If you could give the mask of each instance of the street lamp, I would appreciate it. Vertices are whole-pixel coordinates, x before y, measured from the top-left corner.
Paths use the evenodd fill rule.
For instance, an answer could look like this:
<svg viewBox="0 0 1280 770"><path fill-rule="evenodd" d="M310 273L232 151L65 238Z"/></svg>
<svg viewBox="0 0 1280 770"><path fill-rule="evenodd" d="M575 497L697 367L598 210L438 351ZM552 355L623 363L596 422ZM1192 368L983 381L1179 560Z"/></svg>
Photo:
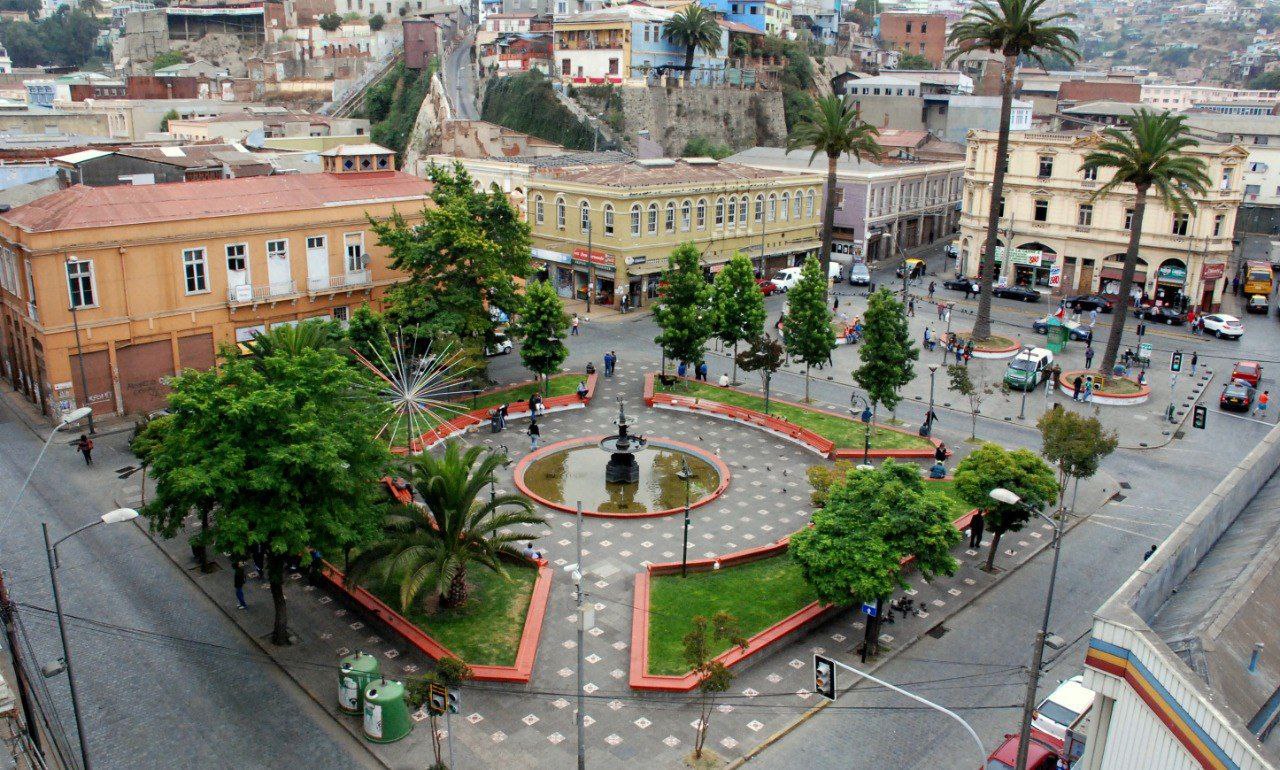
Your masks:
<svg viewBox="0 0 1280 770"><path fill-rule="evenodd" d="M929 365L930 379L929 404L921 432L921 435L926 436L931 435L932 424L936 416L934 410L935 379L939 364Z"/></svg>
<svg viewBox="0 0 1280 770"><path fill-rule="evenodd" d="M58 566L57 548L61 543L90 528L102 524L112 524L126 522L138 517L138 511L127 508L120 508L105 513L97 519L72 531L58 540L51 543L47 523L42 522L41 526L45 545L56 615L71 698L83 768L87 770L91 768L79 699L74 677L72 659L69 648L56 571Z"/></svg>
<svg viewBox="0 0 1280 770"><path fill-rule="evenodd" d="M509 448L505 445L498 445L503 454L502 468L506 468L511 465L511 461L509 457ZM491 474L489 481L491 505L496 500L496 493L495 484L496 476Z"/></svg>
<svg viewBox="0 0 1280 770"><path fill-rule="evenodd" d="M1027 389L1025 381L1021 389L1021 398L1020 411L1018 417L1019 421L1025 419L1025 409ZM1028 361L1031 360L1030 356L1032 349L1030 346L1023 345L1019 355L1025 355Z"/></svg>
<svg viewBox="0 0 1280 770"><path fill-rule="evenodd" d="M1017 759L1016 770L1026 770L1031 727L1040 671L1048 628L1059 560L1062 529L1061 516L1050 517L1026 503L1015 493L1005 488L995 488L988 494L992 499L1008 505L1019 505L1048 522L1053 528L1053 557L1050 577L1041 626L1037 633L1034 646L1027 690L1024 702Z"/></svg>
<svg viewBox="0 0 1280 770"><path fill-rule="evenodd" d="M946 343L951 339L951 312L955 303L948 303L945 308L946 323L947 323L945 334L943 338L943 344L939 345L941 352L941 364L945 365L947 361L947 347Z"/></svg>
<svg viewBox="0 0 1280 770"><path fill-rule="evenodd" d="M686 460L681 459L681 470L676 474L685 484L685 498L684 509L681 572L682 578L687 576L687 564L688 534L690 522L690 486L693 475Z"/></svg>
<svg viewBox="0 0 1280 770"><path fill-rule="evenodd" d="M852 419L860 419L864 425L864 452L862 465L869 465L869 450L872 413L870 400L853 393L850 398L851 406L849 410ZM860 405L861 411L857 410Z"/></svg>

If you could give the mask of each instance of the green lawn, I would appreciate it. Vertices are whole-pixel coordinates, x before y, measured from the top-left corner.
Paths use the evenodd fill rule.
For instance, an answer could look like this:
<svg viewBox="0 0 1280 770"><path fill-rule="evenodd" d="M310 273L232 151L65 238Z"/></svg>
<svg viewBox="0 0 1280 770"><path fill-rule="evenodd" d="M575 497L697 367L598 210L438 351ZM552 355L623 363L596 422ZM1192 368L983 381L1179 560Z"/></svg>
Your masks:
<svg viewBox="0 0 1280 770"><path fill-rule="evenodd" d="M771 626L817 599L803 578L799 566L785 554L770 558L713 571L693 573L682 579L679 574L654 576L650 586L650 612L648 673L658 675L683 675L691 669L683 657L683 638L690 630L692 617L699 615L709 618L719 611L727 611L737 619L743 636L748 638ZM727 644L716 650L716 655L728 648Z"/></svg>
<svg viewBox="0 0 1280 770"><path fill-rule="evenodd" d="M937 499L947 506L952 518L958 518L969 513L974 507L961 499L955 492L954 480L944 480L942 481L924 481L924 488L927 495Z"/></svg>
<svg viewBox="0 0 1280 770"><path fill-rule="evenodd" d="M471 589L467 602L459 608L447 610L412 608L406 618L471 665L514 665L537 574L536 568L504 564L509 577L505 579L477 563L468 567L468 579ZM370 585L370 590L395 610L399 609L398 586L393 585L384 587Z"/></svg>
<svg viewBox="0 0 1280 770"><path fill-rule="evenodd" d="M770 414L812 431L833 441L838 448L862 448L864 443L864 424L847 417L803 408L770 399ZM764 400L762 396L705 383L678 381L669 387L663 386L660 380L655 378L655 392L664 392L680 396L703 398L731 405L764 412ZM887 430L878 427L872 432L870 445L872 449L930 449L934 446L929 440L909 433Z"/></svg>
<svg viewBox="0 0 1280 770"><path fill-rule="evenodd" d="M992 350L1000 350L1015 346L1018 344L1016 340L998 335L992 335L980 343L975 342L975 349ZM972 332L958 334L958 338L963 342L967 342L972 336Z"/></svg>
<svg viewBox="0 0 1280 770"><path fill-rule="evenodd" d="M447 420L476 409L490 409L506 403L526 402L539 385L535 383L528 383L517 387L478 394L474 400L466 399L455 401L457 409L437 410L440 416ZM552 376L549 383L549 391L544 398L575 394L578 382L586 377L569 373ZM439 424L427 417L422 417L420 423L423 433ZM402 446L408 446L408 438L403 438L398 443Z"/></svg>

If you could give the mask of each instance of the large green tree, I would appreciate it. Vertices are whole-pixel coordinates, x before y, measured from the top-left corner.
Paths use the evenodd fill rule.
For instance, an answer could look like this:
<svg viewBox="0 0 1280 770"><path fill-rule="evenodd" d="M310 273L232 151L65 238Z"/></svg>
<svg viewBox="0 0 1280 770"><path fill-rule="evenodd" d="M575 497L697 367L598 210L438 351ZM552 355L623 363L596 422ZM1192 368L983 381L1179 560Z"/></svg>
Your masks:
<svg viewBox="0 0 1280 770"><path fill-rule="evenodd" d="M704 278L699 250L693 243L685 243L677 247L670 255L667 269L663 275L661 292L652 312L660 331L654 341L661 348L664 359L695 364L703 360L706 343L713 333L710 308L711 288Z"/></svg>
<svg viewBox="0 0 1280 770"><path fill-rule="evenodd" d="M153 529L166 537L177 533L190 512L213 512L207 537L219 551L245 556L258 546L266 550L266 568L275 610L272 643L291 643L283 585L285 560L310 548L337 553L365 542L375 535L381 521L369 514L391 458L385 445L376 440L375 407L361 377L339 350L329 346L297 349L274 345L265 354L245 357L225 348L221 368L204 372L188 370L175 379L169 401L174 418L151 457L157 495L145 509Z"/></svg>
<svg viewBox="0 0 1280 770"><path fill-rule="evenodd" d="M723 31L714 12L695 2L677 13L663 24L663 35L669 42L684 48L685 52L684 72L686 81L692 78L693 71L693 62L696 51L700 49L709 56L715 56L719 50Z"/></svg>
<svg viewBox="0 0 1280 770"><path fill-rule="evenodd" d="M390 344L383 315L366 305L361 305L351 314L347 331L350 348L371 363L390 362Z"/></svg>
<svg viewBox="0 0 1280 770"><path fill-rule="evenodd" d="M902 305L889 290L880 288L870 296L864 319L864 328L860 354L861 364L852 374L854 380L867 392L874 414L879 404L893 410L901 400L900 389L916 377L913 363L920 354L913 342Z"/></svg>
<svg viewBox="0 0 1280 770"><path fill-rule="evenodd" d="M994 561L1002 534L1021 530L1033 515L1031 510L1038 510L1053 502L1058 494L1059 488L1053 469L1039 456L1030 450L1020 449L1011 451L992 443L985 443L959 462L954 474L955 488L960 497L984 513L985 527L993 535L986 565L988 571L994 570ZM998 502L990 497L990 492L997 488L1004 488L1016 493L1022 502L1015 505Z"/></svg>
<svg viewBox="0 0 1280 770"><path fill-rule="evenodd" d="M432 165L428 175L433 184L431 204L423 209L423 223L411 227L398 212L386 221L370 221L381 245L389 247L391 267L409 273L412 278L391 288L386 295L387 321L420 340L439 338L442 333L455 335L465 347L479 349L491 341L498 323L494 309L511 316L519 309L520 297L515 279L531 274L531 243L528 224L523 221L508 199L496 186L477 191L471 177L459 163L451 169Z"/></svg>
<svg viewBox="0 0 1280 770"><path fill-rule="evenodd" d="M737 350L740 343L752 340L761 333L765 318L764 297L755 280L751 262L743 253L735 253L714 280L712 290L713 321L716 337L733 349L733 366L732 383L737 384Z"/></svg>
<svg viewBox="0 0 1280 770"><path fill-rule="evenodd" d="M1070 13L1047 13L1044 8L1050 0L976 0L948 33L948 41L955 49L948 59L949 64L972 49L984 49L1003 56L1000 117L986 230L979 270L979 303L972 336L977 340L986 340L991 336L990 327L992 288L995 277L995 253L1000 210L1008 161L1011 113L1017 64L1021 56L1035 61L1047 69L1043 56L1053 55L1069 63L1079 60L1077 33L1063 23L1076 18Z"/></svg>
<svg viewBox="0 0 1280 770"><path fill-rule="evenodd" d="M1142 228L1149 194L1154 190L1168 209L1188 215L1195 207L1193 194L1203 194L1210 185L1204 161L1187 153L1200 143L1190 135L1183 115L1140 109L1134 115L1124 117L1124 129L1110 127L1103 130L1101 141L1085 157L1081 165L1083 171L1106 169L1113 170L1113 176L1094 192L1092 199L1111 194L1123 186L1132 185L1135 192L1132 219L1119 290L1120 308L1113 315L1100 370L1109 377L1115 364L1128 316L1127 310L1139 253Z"/></svg>
<svg viewBox="0 0 1280 770"><path fill-rule="evenodd" d="M909 588L901 566L903 559L914 555L912 566L928 580L937 575L953 575L958 565L950 550L961 539L948 510L935 496L926 496L918 467L886 460L878 469L852 469L845 478L829 487L824 507L812 514L812 524L790 536L789 552L821 601L843 606L856 602L876 603L876 618L868 618L864 646L867 656L876 654L883 604L895 590Z"/></svg>
<svg viewBox="0 0 1280 770"><path fill-rule="evenodd" d="M1059 498L1058 503L1061 510L1067 478L1078 484L1079 479L1092 477L1098 471L1101 461L1118 447L1118 438L1116 432L1107 430L1097 418L1058 408L1047 410L1037 423L1042 439L1042 455L1058 469Z"/></svg>
<svg viewBox="0 0 1280 770"><path fill-rule="evenodd" d="M832 351L836 348L836 339L825 297L828 281L826 270L816 257L810 256L803 265L800 279L788 293L788 306L785 324L785 344L788 355L802 362L805 366L805 402L810 401L810 367L821 367L830 363Z"/></svg>
<svg viewBox="0 0 1280 770"><path fill-rule="evenodd" d="M516 544L530 535L511 530L520 525L537 525L545 522L525 497L516 494L488 495L485 491L506 459L503 455L474 446L462 453L457 442L449 441L440 457L428 452L414 457L409 465L410 481L425 504L407 508L404 514L386 516L383 534L353 557L347 579L356 583L369 577L397 587L401 611L407 611L423 598L424 592L436 591L441 608L459 608L468 598L467 572L470 564L478 564L502 576L507 576L502 560L523 560Z"/></svg>
<svg viewBox="0 0 1280 770"><path fill-rule="evenodd" d="M525 367L544 379L544 393L549 385L549 376L558 371L569 352L563 341L568 330L569 319L563 308L562 301L550 283L545 281L534 281L527 284L522 310L508 329L521 343L520 355Z"/></svg>
<svg viewBox="0 0 1280 770"><path fill-rule="evenodd" d="M820 98L804 111L800 120L792 128L787 140L788 151L804 148L812 148L810 163L821 153L827 156L827 174L823 200L822 241L821 255L825 275L825 262L831 259L837 182L837 165L841 155L848 155L860 161L866 157L878 160L883 154L883 148L877 142L878 130L861 119L859 110L852 98L829 95ZM826 299L824 283L824 305Z"/></svg>

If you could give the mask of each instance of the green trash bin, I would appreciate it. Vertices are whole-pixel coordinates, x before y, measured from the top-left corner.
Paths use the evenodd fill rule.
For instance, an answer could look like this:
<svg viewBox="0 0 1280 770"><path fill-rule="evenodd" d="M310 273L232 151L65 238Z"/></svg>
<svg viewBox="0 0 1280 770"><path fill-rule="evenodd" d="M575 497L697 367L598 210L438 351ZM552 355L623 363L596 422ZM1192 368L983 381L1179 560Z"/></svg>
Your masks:
<svg viewBox="0 0 1280 770"><path fill-rule="evenodd" d="M344 658L340 663L338 698L339 709L344 713L351 715L360 715L363 710L363 692L367 685L381 676L380 663L375 656L359 651L354 655Z"/></svg>
<svg viewBox="0 0 1280 770"><path fill-rule="evenodd" d="M380 678L370 683L364 691L364 705L363 728L366 737L369 741L377 743L390 743L402 739L411 731L413 724L405 698L405 689L402 682Z"/></svg>

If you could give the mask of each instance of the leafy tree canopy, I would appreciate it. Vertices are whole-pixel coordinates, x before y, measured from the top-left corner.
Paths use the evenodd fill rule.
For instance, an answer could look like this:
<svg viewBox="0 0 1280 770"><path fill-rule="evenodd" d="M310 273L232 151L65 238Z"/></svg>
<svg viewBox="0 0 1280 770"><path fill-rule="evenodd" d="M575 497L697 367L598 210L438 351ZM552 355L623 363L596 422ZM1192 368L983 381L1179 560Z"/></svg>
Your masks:
<svg viewBox="0 0 1280 770"><path fill-rule="evenodd" d="M800 279L788 294L788 307L785 325L785 343L788 354L804 363L806 368L828 364L836 343L835 332L831 325L830 314L825 301L825 293L828 281L825 270L816 257L810 256L803 265Z"/></svg>
<svg viewBox="0 0 1280 770"><path fill-rule="evenodd" d="M864 319L864 329L860 354L861 364L853 373L854 380L867 391L868 397L873 402L894 410L901 399L899 390L915 377L913 362L919 357L919 350L914 345L902 305L887 289L879 289L870 297Z"/></svg>
<svg viewBox="0 0 1280 770"><path fill-rule="evenodd" d="M993 563L1000 535L1010 531L1020 531L1030 519L1032 510L1038 510L1054 501L1059 491L1059 486L1052 469L1040 457L1030 450L1022 449L1010 451L991 443L985 443L960 462L954 473L955 489L962 499L985 512L986 529L994 534L987 560L989 568ZM997 488L1009 489L1021 499L1021 503L1013 505L998 502L990 497L990 492Z"/></svg>
<svg viewBox="0 0 1280 770"><path fill-rule="evenodd" d="M568 330L569 320L560 298L550 283L545 281L534 281L527 285L522 310L509 328L509 332L521 342L520 356L525 367L536 374L546 377L558 371L568 354L564 341Z"/></svg>
<svg viewBox="0 0 1280 770"><path fill-rule="evenodd" d="M6 21L0 24L0 39L16 67L28 67L52 65L77 67L86 63L95 53L101 24L94 16L79 9L62 6L52 15L37 21Z"/></svg>
<svg viewBox="0 0 1280 770"><path fill-rule="evenodd" d="M933 64L929 59L922 55L917 53L903 54L899 59L897 69L906 70L926 70L933 69Z"/></svg>
<svg viewBox="0 0 1280 770"><path fill-rule="evenodd" d="M660 331L655 341L670 360L696 364L703 360L706 343L713 333L710 308L711 288L703 277L700 251L693 243L684 243L674 249L668 260L668 269L664 272L660 296L654 306L654 317Z"/></svg>

